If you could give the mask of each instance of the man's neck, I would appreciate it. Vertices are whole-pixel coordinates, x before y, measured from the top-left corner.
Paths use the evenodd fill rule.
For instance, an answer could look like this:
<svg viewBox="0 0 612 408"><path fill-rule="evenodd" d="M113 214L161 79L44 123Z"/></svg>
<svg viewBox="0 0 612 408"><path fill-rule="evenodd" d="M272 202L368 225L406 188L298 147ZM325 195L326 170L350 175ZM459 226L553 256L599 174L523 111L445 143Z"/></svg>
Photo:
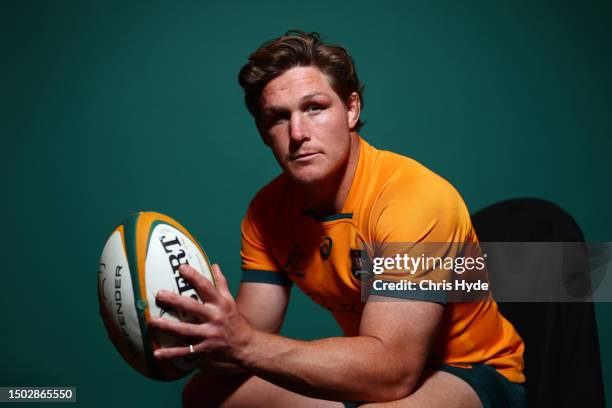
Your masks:
<svg viewBox="0 0 612 408"><path fill-rule="evenodd" d="M360 153L359 135L354 131L351 134L349 157L343 167L327 180L311 185L302 187L305 203L310 211L315 215L321 217L339 213L342 209L348 196L352 183L354 179Z"/></svg>

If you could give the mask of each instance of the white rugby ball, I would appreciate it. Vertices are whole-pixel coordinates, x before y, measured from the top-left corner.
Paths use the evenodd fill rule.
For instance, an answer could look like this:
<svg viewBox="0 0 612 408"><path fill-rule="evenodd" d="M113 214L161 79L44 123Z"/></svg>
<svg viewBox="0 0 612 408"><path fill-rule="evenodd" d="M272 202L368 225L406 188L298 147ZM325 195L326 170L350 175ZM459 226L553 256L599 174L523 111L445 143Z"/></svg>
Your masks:
<svg viewBox="0 0 612 408"><path fill-rule="evenodd" d="M103 248L98 275L98 292L100 311L109 336L118 351L131 366L149 378L168 381L183 377L193 371L200 364L196 354L169 360L157 360L152 353L160 347L185 346L189 344L189 340L175 335L147 327L151 316L158 316L166 319L193 322L193 316L162 309L154 298L158 290L163 289L202 301L190 283L181 276L178 269L183 264L189 264L214 284L210 262L198 243L184 227L170 217L154 212L140 212L133 215L113 231Z"/></svg>

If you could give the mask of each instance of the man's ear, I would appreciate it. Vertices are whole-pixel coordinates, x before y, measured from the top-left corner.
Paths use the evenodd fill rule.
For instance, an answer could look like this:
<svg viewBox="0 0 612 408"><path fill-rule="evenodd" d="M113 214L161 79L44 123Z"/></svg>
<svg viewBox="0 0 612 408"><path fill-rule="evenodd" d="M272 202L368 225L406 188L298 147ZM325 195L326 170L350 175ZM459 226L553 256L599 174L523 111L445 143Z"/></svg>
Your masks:
<svg viewBox="0 0 612 408"><path fill-rule="evenodd" d="M348 125L351 130L355 127L358 122L360 114L361 107L361 103L359 95L357 92L353 92L349 97L347 103L347 115Z"/></svg>

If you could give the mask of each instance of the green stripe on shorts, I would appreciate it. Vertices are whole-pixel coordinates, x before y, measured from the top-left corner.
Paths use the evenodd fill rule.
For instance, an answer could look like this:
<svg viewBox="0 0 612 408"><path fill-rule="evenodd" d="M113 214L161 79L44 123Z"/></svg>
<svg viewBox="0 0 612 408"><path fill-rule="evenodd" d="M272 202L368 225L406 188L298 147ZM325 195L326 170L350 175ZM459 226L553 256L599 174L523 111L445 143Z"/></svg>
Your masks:
<svg viewBox="0 0 612 408"><path fill-rule="evenodd" d="M427 367L429 369L447 372L460 378L473 388L478 396L484 408L523 408L527 407L526 393L522 384L513 383L497 372L493 367L483 364L475 364L470 368L458 367L446 365ZM345 408L352 408L360 406L361 402L343 402Z"/></svg>
<svg viewBox="0 0 612 408"><path fill-rule="evenodd" d="M444 371L454 375L460 378L466 382L474 389L481 401L483 408L522 408L527 407L526 392L522 384L513 383L499 373L491 366L483 364L475 364L471 368L467 368L444 365L429 368L436 370Z"/></svg>

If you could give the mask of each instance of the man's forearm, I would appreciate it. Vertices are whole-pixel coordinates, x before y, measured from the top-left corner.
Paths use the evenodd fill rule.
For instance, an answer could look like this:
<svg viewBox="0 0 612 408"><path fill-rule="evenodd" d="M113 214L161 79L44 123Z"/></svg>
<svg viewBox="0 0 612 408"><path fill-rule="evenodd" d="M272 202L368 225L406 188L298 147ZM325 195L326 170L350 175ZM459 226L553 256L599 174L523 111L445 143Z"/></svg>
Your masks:
<svg viewBox="0 0 612 408"><path fill-rule="evenodd" d="M285 388L311 397L335 400L384 401L402 398L410 393L421 372L410 372L405 361L398 361L397 353L393 353L380 339L371 336L339 337L306 342L291 339L271 334L255 331L252 339L240 354L240 362L243 367L253 374Z"/></svg>
<svg viewBox="0 0 612 408"><path fill-rule="evenodd" d="M158 292L156 300L199 317L203 323L193 324L152 317L148 323L151 327L176 333L186 338L194 339L195 345L155 349L156 358L165 359L181 357L197 352L212 362L237 364L248 372L285 388L311 397L337 400L386 401L400 399L410 394L416 385L443 313L443 307L435 303L414 301L400 302L367 302L360 323L361 336L323 339L309 342L293 340L259 330L241 314L218 267L212 268L218 283L216 288L192 268L184 266L180 271L198 290L205 303L197 302L190 298L163 291Z"/></svg>

